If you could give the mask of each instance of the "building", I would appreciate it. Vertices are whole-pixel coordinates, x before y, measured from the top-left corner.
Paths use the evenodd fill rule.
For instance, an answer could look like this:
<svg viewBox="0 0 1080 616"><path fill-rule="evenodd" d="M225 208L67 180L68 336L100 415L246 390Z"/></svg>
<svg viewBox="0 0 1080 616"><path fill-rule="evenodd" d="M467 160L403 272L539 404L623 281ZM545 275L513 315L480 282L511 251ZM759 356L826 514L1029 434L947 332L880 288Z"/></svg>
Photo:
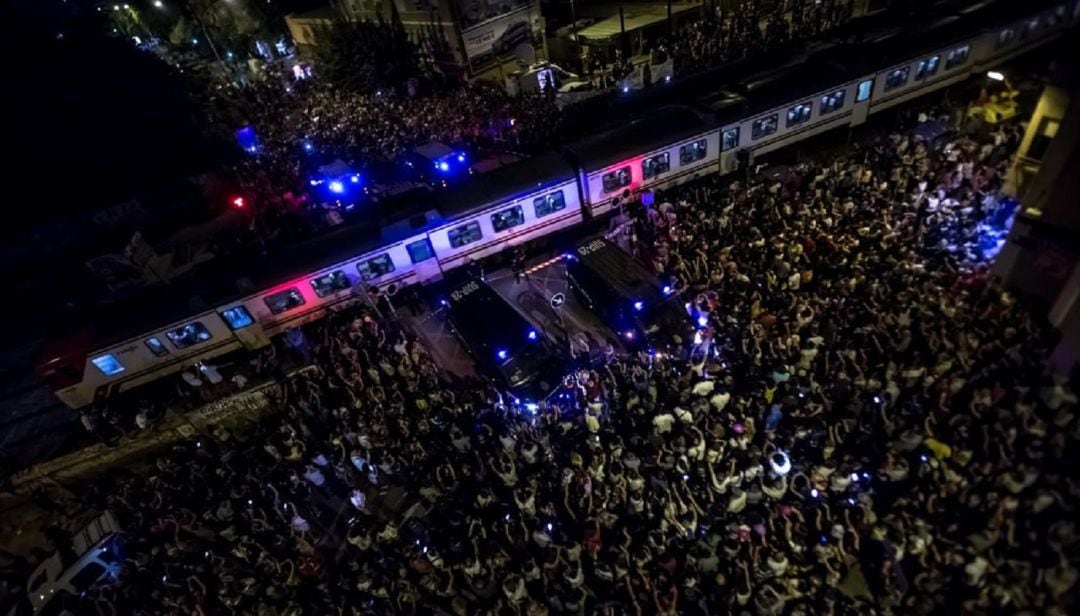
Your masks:
<svg viewBox="0 0 1080 616"><path fill-rule="evenodd" d="M337 7L326 7L287 16L286 23L297 49L303 54L310 54L318 44L318 33L321 28L329 26L337 19L357 20L398 19L408 33L430 56L437 67L445 73L467 79L488 78L500 79L520 67L522 62L529 63L546 58L545 25L538 0L452 0L444 2L433 0L346 0Z"/></svg>

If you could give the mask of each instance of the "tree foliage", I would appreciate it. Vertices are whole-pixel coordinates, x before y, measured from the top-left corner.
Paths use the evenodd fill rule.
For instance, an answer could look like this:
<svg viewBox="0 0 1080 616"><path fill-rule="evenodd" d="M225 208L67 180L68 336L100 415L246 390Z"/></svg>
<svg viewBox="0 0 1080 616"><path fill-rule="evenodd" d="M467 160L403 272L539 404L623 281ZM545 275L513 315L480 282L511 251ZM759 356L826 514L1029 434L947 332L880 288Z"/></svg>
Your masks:
<svg viewBox="0 0 1080 616"><path fill-rule="evenodd" d="M389 22L380 19L376 21L353 21L339 20L333 24L319 29L315 32L317 69L322 77L337 87L363 93L369 93L382 89L400 89L409 79L422 77L424 73L419 48L408 36L400 22L395 19Z"/></svg>

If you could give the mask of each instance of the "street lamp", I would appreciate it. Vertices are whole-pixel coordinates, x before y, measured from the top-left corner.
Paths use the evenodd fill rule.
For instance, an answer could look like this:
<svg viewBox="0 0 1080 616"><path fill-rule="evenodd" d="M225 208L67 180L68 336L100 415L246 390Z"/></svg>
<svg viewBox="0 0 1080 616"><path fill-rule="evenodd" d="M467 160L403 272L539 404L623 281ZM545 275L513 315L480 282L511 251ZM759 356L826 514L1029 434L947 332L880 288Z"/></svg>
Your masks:
<svg viewBox="0 0 1080 616"><path fill-rule="evenodd" d="M154 7L160 9L164 8L164 3L160 0L156 0L152 3Z"/></svg>
<svg viewBox="0 0 1080 616"><path fill-rule="evenodd" d="M1005 77L1003 73L996 71L988 71L986 75L988 78L997 81L1005 81Z"/></svg>

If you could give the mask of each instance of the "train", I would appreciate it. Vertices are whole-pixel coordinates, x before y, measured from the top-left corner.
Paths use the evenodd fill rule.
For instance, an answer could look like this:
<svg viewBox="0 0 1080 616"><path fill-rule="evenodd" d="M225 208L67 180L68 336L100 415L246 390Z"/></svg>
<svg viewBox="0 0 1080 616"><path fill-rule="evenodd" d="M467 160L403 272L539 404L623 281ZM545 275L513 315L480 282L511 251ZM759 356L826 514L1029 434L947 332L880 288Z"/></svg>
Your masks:
<svg viewBox="0 0 1080 616"><path fill-rule="evenodd" d="M838 128L859 126L871 115L967 79L1059 37L1080 21L1080 0L1036 0L1020 3L1009 0L985 0L973 3L945 3L935 14L918 17L918 32L889 21L855 46L842 40L754 71L727 75L717 88L689 103L666 105L613 129L471 179L461 190L447 192L438 205L383 224L378 238L365 244L347 232L296 247L280 258L185 281L166 288L139 303L98 314L78 335L49 343L36 370L62 403L76 410L230 352L265 347L274 335L324 316L327 311L374 290L391 294L406 286L440 280L450 270L607 215L627 196L667 188L709 174L728 174L757 157Z"/></svg>

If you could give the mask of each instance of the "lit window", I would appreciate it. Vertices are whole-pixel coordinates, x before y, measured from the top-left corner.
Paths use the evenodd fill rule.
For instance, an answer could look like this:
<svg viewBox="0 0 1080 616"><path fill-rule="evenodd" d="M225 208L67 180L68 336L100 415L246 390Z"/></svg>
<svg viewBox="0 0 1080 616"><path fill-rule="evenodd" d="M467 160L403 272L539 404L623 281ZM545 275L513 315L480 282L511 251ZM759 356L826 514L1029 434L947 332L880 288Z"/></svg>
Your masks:
<svg viewBox="0 0 1080 616"><path fill-rule="evenodd" d="M349 288L351 284L348 278L342 270L337 270L311 280L311 285L317 296L322 298L342 290Z"/></svg>
<svg viewBox="0 0 1080 616"><path fill-rule="evenodd" d="M305 301L301 293L295 288L290 288L281 292L273 294L264 298L264 302L273 314L279 314L295 308L304 305Z"/></svg>
<svg viewBox="0 0 1080 616"><path fill-rule="evenodd" d="M613 192L619 189L630 185L631 181L631 168L627 166L602 176L603 192L608 193Z"/></svg>
<svg viewBox="0 0 1080 616"><path fill-rule="evenodd" d="M185 325L166 333L166 336L179 350L211 339L212 336L205 326L200 322L196 321Z"/></svg>
<svg viewBox="0 0 1080 616"><path fill-rule="evenodd" d="M430 242L427 238L423 238L406 246L407 251L413 264L418 263L434 257L434 251Z"/></svg>
<svg viewBox="0 0 1080 616"><path fill-rule="evenodd" d="M899 88L907 84L910 71L910 67L905 66L891 71L887 74L885 82L884 90L888 91Z"/></svg>
<svg viewBox="0 0 1080 616"><path fill-rule="evenodd" d="M916 81L920 81L928 77L932 76L937 73L940 57L938 56L934 56L932 57L918 62L916 69L915 78Z"/></svg>
<svg viewBox="0 0 1080 616"><path fill-rule="evenodd" d="M812 114L812 102L807 102L798 104L789 108L787 115L786 127L790 127L801 124L809 120Z"/></svg>
<svg viewBox="0 0 1080 616"><path fill-rule="evenodd" d="M756 140L772 134L776 132L778 127L778 113L755 120L752 125L752 139Z"/></svg>
<svg viewBox="0 0 1080 616"><path fill-rule="evenodd" d="M565 199L562 190L534 199L534 212L537 219L557 211L562 210L566 207Z"/></svg>
<svg viewBox="0 0 1080 616"><path fill-rule="evenodd" d="M121 363L111 354L107 354L91 359L92 363L106 376L113 376L124 371L125 369Z"/></svg>
<svg viewBox="0 0 1080 616"><path fill-rule="evenodd" d="M666 172L670 171L670 158L668 153L664 153L644 160L642 164L643 179L649 179Z"/></svg>
<svg viewBox="0 0 1080 616"><path fill-rule="evenodd" d="M385 253L372 258L362 261L357 264L357 269L364 281L369 281L395 271L394 263L387 253Z"/></svg>
<svg viewBox="0 0 1080 616"><path fill-rule="evenodd" d="M221 315L232 330L238 330L253 324L253 319L244 306L237 306L223 311Z"/></svg>
<svg viewBox="0 0 1080 616"><path fill-rule="evenodd" d="M156 337L150 337L143 342L154 355L158 357L162 357L169 354L167 347Z"/></svg>
<svg viewBox="0 0 1080 616"><path fill-rule="evenodd" d="M1016 32L1012 27L1008 27L1001 30L998 35L996 43L996 48L1001 48L1007 46L1015 40L1016 36Z"/></svg>
<svg viewBox="0 0 1080 616"><path fill-rule="evenodd" d="M733 127L723 131L721 135L722 146L722 151L727 152L739 146L739 127Z"/></svg>
<svg viewBox="0 0 1080 616"><path fill-rule="evenodd" d="M952 69L965 63L969 57L970 51L970 45L964 45L950 51L946 59L946 70Z"/></svg>
<svg viewBox="0 0 1080 616"><path fill-rule="evenodd" d="M524 223L524 215L522 206L514 206L498 212L491 216L492 225L495 232L501 232L520 225Z"/></svg>
<svg viewBox="0 0 1080 616"><path fill-rule="evenodd" d="M473 222L451 229L448 233L449 243L454 249L482 239L482 232L478 222Z"/></svg>
<svg viewBox="0 0 1080 616"><path fill-rule="evenodd" d="M704 159L707 154L707 141L703 139L680 147L680 165L686 165Z"/></svg>
<svg viewBox="0 0 1080 616"><path fill-rule="evenodd" d="M839 90L821 97L821 109L820 113L823 115L833 112L842 108L844 103L845 94L845 90Z"/></svg>
<svg viewBox="0 0 1080 616"><path fill-rule="evenodd" d="M859 83L857 90L856 102L863 102L869 99L872 93L873 87L873 78Z"/></svg>
<svg viewBox="0 0 1080 616"><path fill-rule="evenodd" d="M1041 25L1041 20L1039 16L1036 16L1029 20L1025 26L1024 35L1025 38L1031 37L1033 35L1038 31Z"/></svg>

